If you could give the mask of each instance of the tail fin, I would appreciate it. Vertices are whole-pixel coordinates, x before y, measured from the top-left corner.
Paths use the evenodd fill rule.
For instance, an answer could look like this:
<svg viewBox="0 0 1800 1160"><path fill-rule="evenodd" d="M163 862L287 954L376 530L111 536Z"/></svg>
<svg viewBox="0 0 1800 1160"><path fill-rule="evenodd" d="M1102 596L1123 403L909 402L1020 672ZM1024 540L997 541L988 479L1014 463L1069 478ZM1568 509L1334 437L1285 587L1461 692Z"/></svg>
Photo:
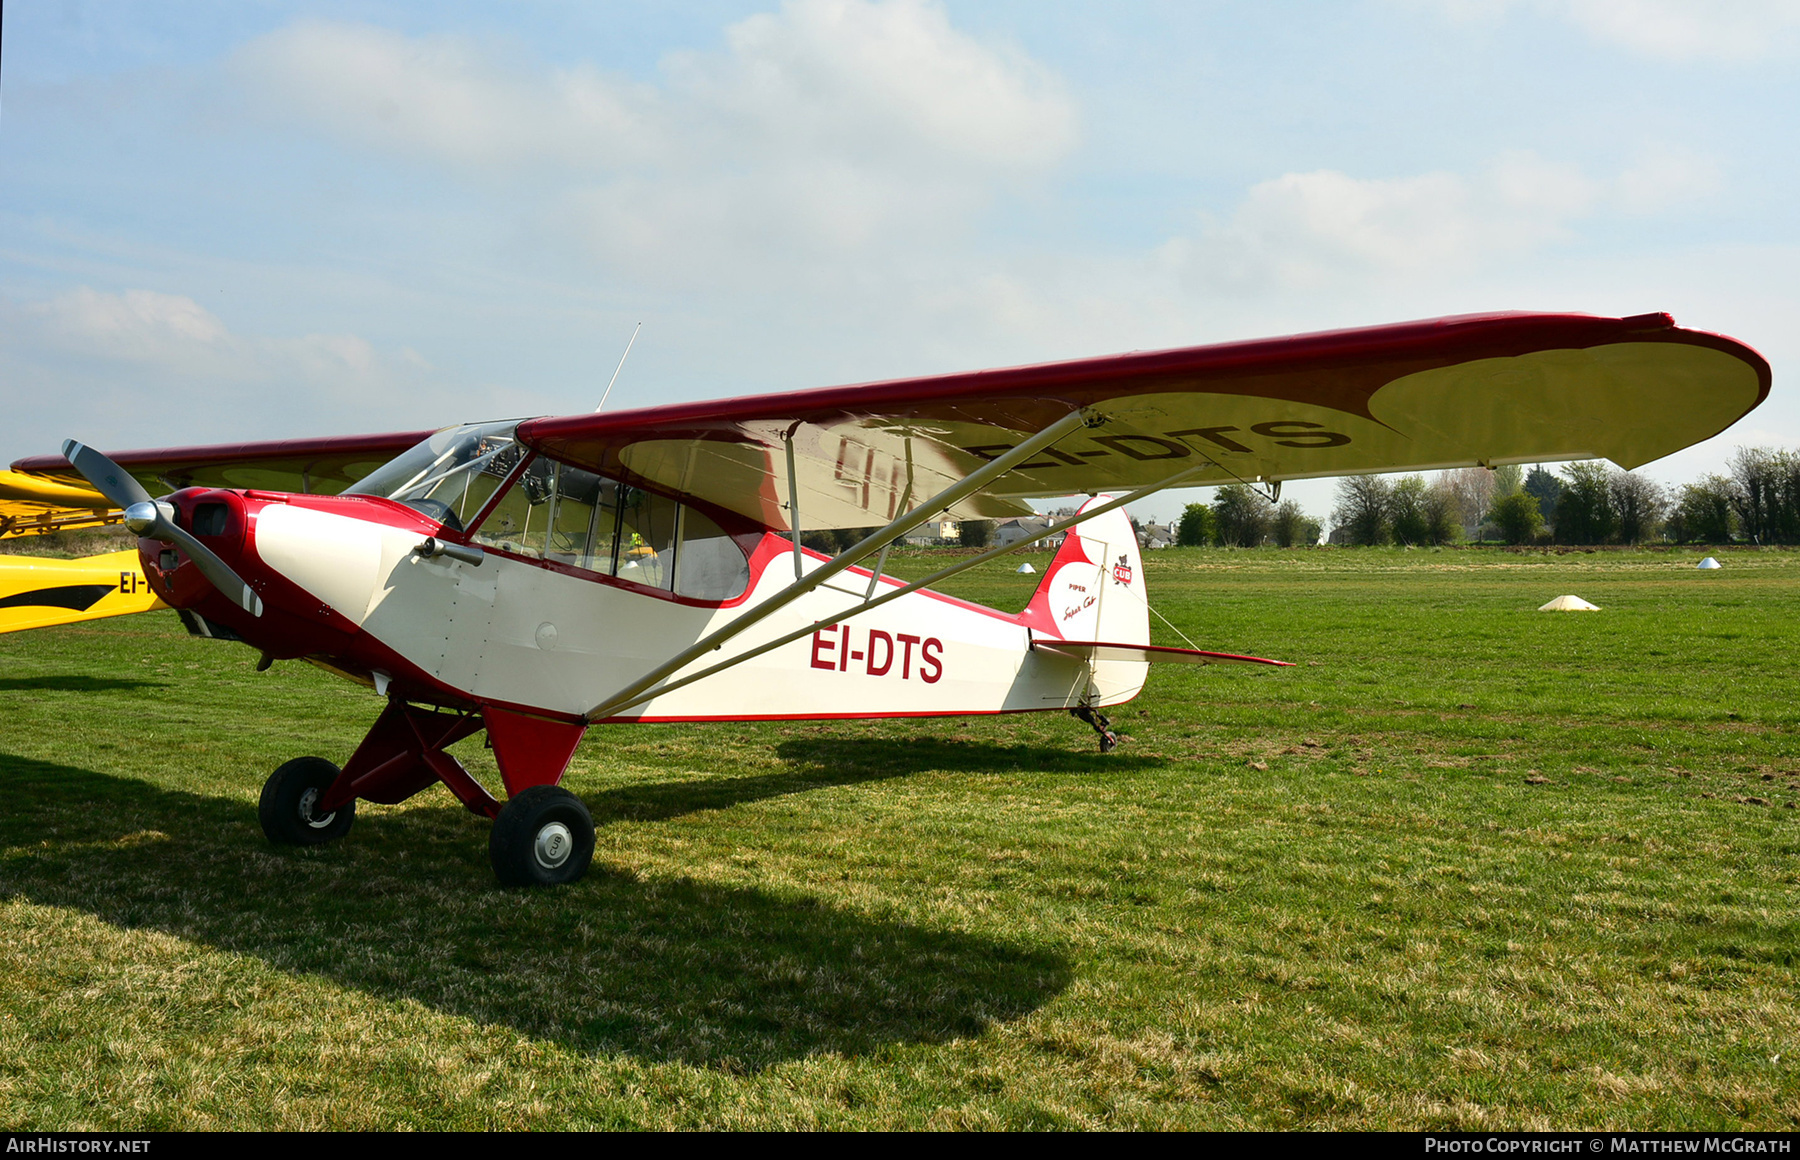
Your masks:
<svg viewBox="0 0 1800 1160"><path fill-rule="evenodd" d="M1123 509L1115 509L1072 527L1019 621L1037 634L1069 640L1145 646L1150 642L1149 617L1142 563L1135 534ZM1083 509L1109 501L1103 496L1089 500Z"/></svg>
<svg viewBox="0 0 1800 1160"><path fill-rule="evenodd" d="M0 554L0 633L72 623L166 607L150 589L144 577L136 548L72 561Z"/></svg>

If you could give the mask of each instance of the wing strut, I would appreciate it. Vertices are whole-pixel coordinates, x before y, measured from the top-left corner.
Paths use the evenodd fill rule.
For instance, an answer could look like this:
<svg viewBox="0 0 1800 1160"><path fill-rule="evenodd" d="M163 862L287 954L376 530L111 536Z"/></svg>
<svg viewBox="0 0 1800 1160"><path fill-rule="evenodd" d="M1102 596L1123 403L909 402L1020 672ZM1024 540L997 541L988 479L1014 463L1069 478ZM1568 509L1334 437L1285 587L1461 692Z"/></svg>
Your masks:
<svg viewBox="0 0 1800 1160"><path fill-rule="evenodd" d="M1215 465L1208 462L1185 469L1162 480L1053 524L1037 537L990 549L830 617L823 619L660 688L649 689L642 680L635 689L623 692L591 711L586 717L590 723L736 666L761 655L935 583L999 556L1023 550L1046 537L1066 530L1079 523L1151 495ZM680 667L672 662L661 668L671 673ZM781 599L791 588L772 599Z"/></svg>
<svg viewBox="0 0 1800 1160"><path fill-rule="evenodd" d="M797 577L794 583L652 670L585 714L588 722L602 718L661 681L857 563L959 501L982 489L995 479L1095 419L1085 407L1073 411L896 519L809 574ZM790 513L798 566L799 540L797 513Z"/></svg>
<svg viewBox="0 0 1800 1160"><path fill-rule="evenodd" d="M799 424L795 423L784 437L786 464L788 476L790 534L792 539L792 557L796 583L803 577L803 556L801 540L801 521L798 502L796 461L793 435Z"/></svg>

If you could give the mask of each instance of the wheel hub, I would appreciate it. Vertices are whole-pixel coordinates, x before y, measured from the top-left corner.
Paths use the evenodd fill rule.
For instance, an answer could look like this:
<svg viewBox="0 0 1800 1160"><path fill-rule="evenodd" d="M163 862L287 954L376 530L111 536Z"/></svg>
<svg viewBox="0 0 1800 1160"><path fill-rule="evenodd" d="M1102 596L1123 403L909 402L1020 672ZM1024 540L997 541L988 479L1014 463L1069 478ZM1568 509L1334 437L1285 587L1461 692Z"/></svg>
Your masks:
<svg viewBox="0 0 1800 1160"><path fill-rule="evenodd" d="M539 829L534 842L534 855L541 866L553 870L562 866L574 852L575 844L571 830L563 822L550 822Z"/></svg>
<svg viewBox="0 0 1800 1160"><path fill-rule="evenodd" d="M316 788L309 787L301 794L298 805L298 811L302 821L313 829L322 829L330 825L335 817L335 812L326 814L321 817L316 817L314 809L319 797L320 791Z"/></svg>

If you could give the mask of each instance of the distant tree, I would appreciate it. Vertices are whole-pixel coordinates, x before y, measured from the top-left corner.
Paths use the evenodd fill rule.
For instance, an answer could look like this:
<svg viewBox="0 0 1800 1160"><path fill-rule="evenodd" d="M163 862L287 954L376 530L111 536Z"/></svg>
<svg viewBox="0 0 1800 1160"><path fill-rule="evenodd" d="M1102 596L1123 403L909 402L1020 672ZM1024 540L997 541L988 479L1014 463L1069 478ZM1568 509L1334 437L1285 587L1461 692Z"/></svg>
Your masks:
<svg viewBox="0 0 1800 1160"><path fill-rule="evenodd" d="M1738 514L1733 502L1735 492L1733 481L1723 476L1712 475L1679 487L1673 514L1669 517L1670 529L1680 542L1694 542L1724 544L1731 541L1738 524Z"/></svg>
<svg viewBox="0 0 1800 1160"><path fill-rule="evenodd" d="M1281 502L1274 510L1271 522L1271 536L1277 546L1285 548L1316 543L1321 529L1318 521L1306 515L1296 500L1289 499Z"/></svg>
<svg viewBox="0 0 1800 1160"><path fill-rule="evenodd" d="M1438 545L1456 542L1463 537L1464 521L1462 517L1463 505L1457 491L1450 486L1446 486L1441 479L1427 489L1425 508L1427 531L1426 538L1428 543ZM1479 524L1480 514L1485 514L1485 508L1472 523Z"/></svg>
<svg viewBox="0 0 1800 1160"><path fill-rule="evenodd" d="M1787 450L1739 447L1728 464L1734 486L1733 505L1738 515L1743 534L1757 543L1800 543L1800 454Z"/></svg>
<svg viewBox="0 0 1800 1160"><path fill-rule="evenodd" d="M1488 516L1498 528L1505 542L1514 545L1531 542L1543 527L1543 519L1538 499L1522 490L1495 501Z"/></svg>
<svg viewBox="0 0 1800 1160"><path fill-rule="evenodd" d="M873 527L855 528L833 529L829 534L832 540L834 554L852 547L880 529Z"/></svg>
<svg viewBox="0 0 1800 1160"><path fill-rule="evenodd" d="M1534 497L1539 503L1541 517L1545 524L1554 524L1557 504L1562 490L1562 481L1538 464L1527 474L1522 485L1522 491Z"/></svg>
<svg viewBox="0 0 1800 1160"><path fill-rule="evenodd" d="M1523 485L1523 468L1517 464L1507 464L1492 468L1493 488L1490 503L1520 492Z"/></svg>
<svg viewBox="0 0 1800 1160"><path fill-rule="evenodd" d="M1557 542L1570 544L1602 544L1612 539L1617 527L1617 514L1613 506L1606 465L1599 461L1582 461L1569 464L1563 471L1565 482L1557 503L1554 524Z"/></svg>
<svg viewBox="0 0 1800 1160"><path fill-rule="evenodd" d="M962 547L985 548L992 540L995 524L990 520L962 520L959 526L959 542Z"/></svg>
<svg viewBox="0 0 1800 1160"><path fill-rule="evenodd" d="M1211 507L1204 504L1195 503L1186 505L1179 523L1176 542L1180 546L1208 546L1216 541L1216 523Z"/></svg>
<svg viewBox="0 0 1800 1160"><path fill-rule="evenodd" d="M1405 476L1394 484L1389 495L1389 518L1392 538L1396 543L1409 546L1429 543L1429 517L1427 513L1428 490L1422 476Z"/></svg>
<svg viewBox="0 0 1800 1160"><path fill-rule="evenodd" d="M1390 538L1389 502L1393 487L1387 480L1377 475L1357 475L1340 478L1337 487L1337 503L1331 515L1333 524L1343 530L1349 543L1358 546L1386 544Z"/></svg>
<svg viewBox="0 0 1800 1160"><path fill-rule="evenodd" d="M1660 529L1668 506L1666 494L1660 485L1646 477L1618 470L1610 475L1608 483L1617 520L1617 539L1624 544L1639 544L1655 536Z"/></svg>
<svg viewBox="0 0 1800 1160"><path fill-rule="evenodd" d="M1272 520L1272 506L1265 496L1244 484L1228 484L1217 489L1212 507L1218 538L1222 544L1244 547L1256 547L1267 538Z"/></svg>
<svg viewBox="0 0 1800 1160"><path fill-rule="evenodd" d="M1433 484L1433 490L1443 490L1453 500L1453 515L1456 523L1472 532L1478 528L1487 515L1488 508L1496 497L1496 472L1483 468L1478 467L1441 472Z"/></svg>

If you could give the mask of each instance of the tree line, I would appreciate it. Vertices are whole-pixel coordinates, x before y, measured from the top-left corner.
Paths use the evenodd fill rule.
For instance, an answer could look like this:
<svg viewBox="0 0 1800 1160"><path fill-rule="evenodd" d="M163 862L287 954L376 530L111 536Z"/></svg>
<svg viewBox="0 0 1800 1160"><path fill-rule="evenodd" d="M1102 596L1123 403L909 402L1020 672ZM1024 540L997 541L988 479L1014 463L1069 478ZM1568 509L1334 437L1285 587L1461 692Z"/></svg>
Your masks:
<svg viewBox="0 0 1800 1160"><path fill-rule="evenodd" d="M1670 489L1644 476L1597 461L1570 462L1556 473L1536 465L1528 474L1518 465L1441 472L1430 484L1417 475L1391 482L1377 475L1340 479L1333 519L1348 544L1442 544L1465 536L1514 544L1551 543L1574 545L1635 544L1657 541L1680 543L1728 543L1739 538L1765 544L1800 544L1800 451L1740 447L1728 462L1728 475L1711 475Z"/></svg>
<svg viewBox="0 0 1800 1160"><path fill-rule="evenodd" d="M1280 547L1306 546L1318 542L1322 529L1320 522L1304 512L1296 501L1290 500L1275 503L1262 493L1245 484L1232 484L1218 487L1213 504L1187 504L1177 526L1176 543L1182 546L1225 546L1254 547L1269 541Z"/></svg>
<svg viewBox="0 0 1800 1160"><path fill-rule="evenodd" d="M1349 476L1339 480L1332 517L1335 539L1350 545L1438 545L1472 539L1512 544L1633 545L1647 542L1800 544L1800 451L1740 447L1728 462L1727 475L1711 475L1671 488L1599 461L1573 462L1553 472L1540 465L1527 472L1521 465L1451 470L1426 477ZM1186 546L1303 546L1318 542L1321 526L1292 500L1276 504L1246 484L1220 486L1212 504L1188 504L1178 524L1177 543Z"/></svg>

